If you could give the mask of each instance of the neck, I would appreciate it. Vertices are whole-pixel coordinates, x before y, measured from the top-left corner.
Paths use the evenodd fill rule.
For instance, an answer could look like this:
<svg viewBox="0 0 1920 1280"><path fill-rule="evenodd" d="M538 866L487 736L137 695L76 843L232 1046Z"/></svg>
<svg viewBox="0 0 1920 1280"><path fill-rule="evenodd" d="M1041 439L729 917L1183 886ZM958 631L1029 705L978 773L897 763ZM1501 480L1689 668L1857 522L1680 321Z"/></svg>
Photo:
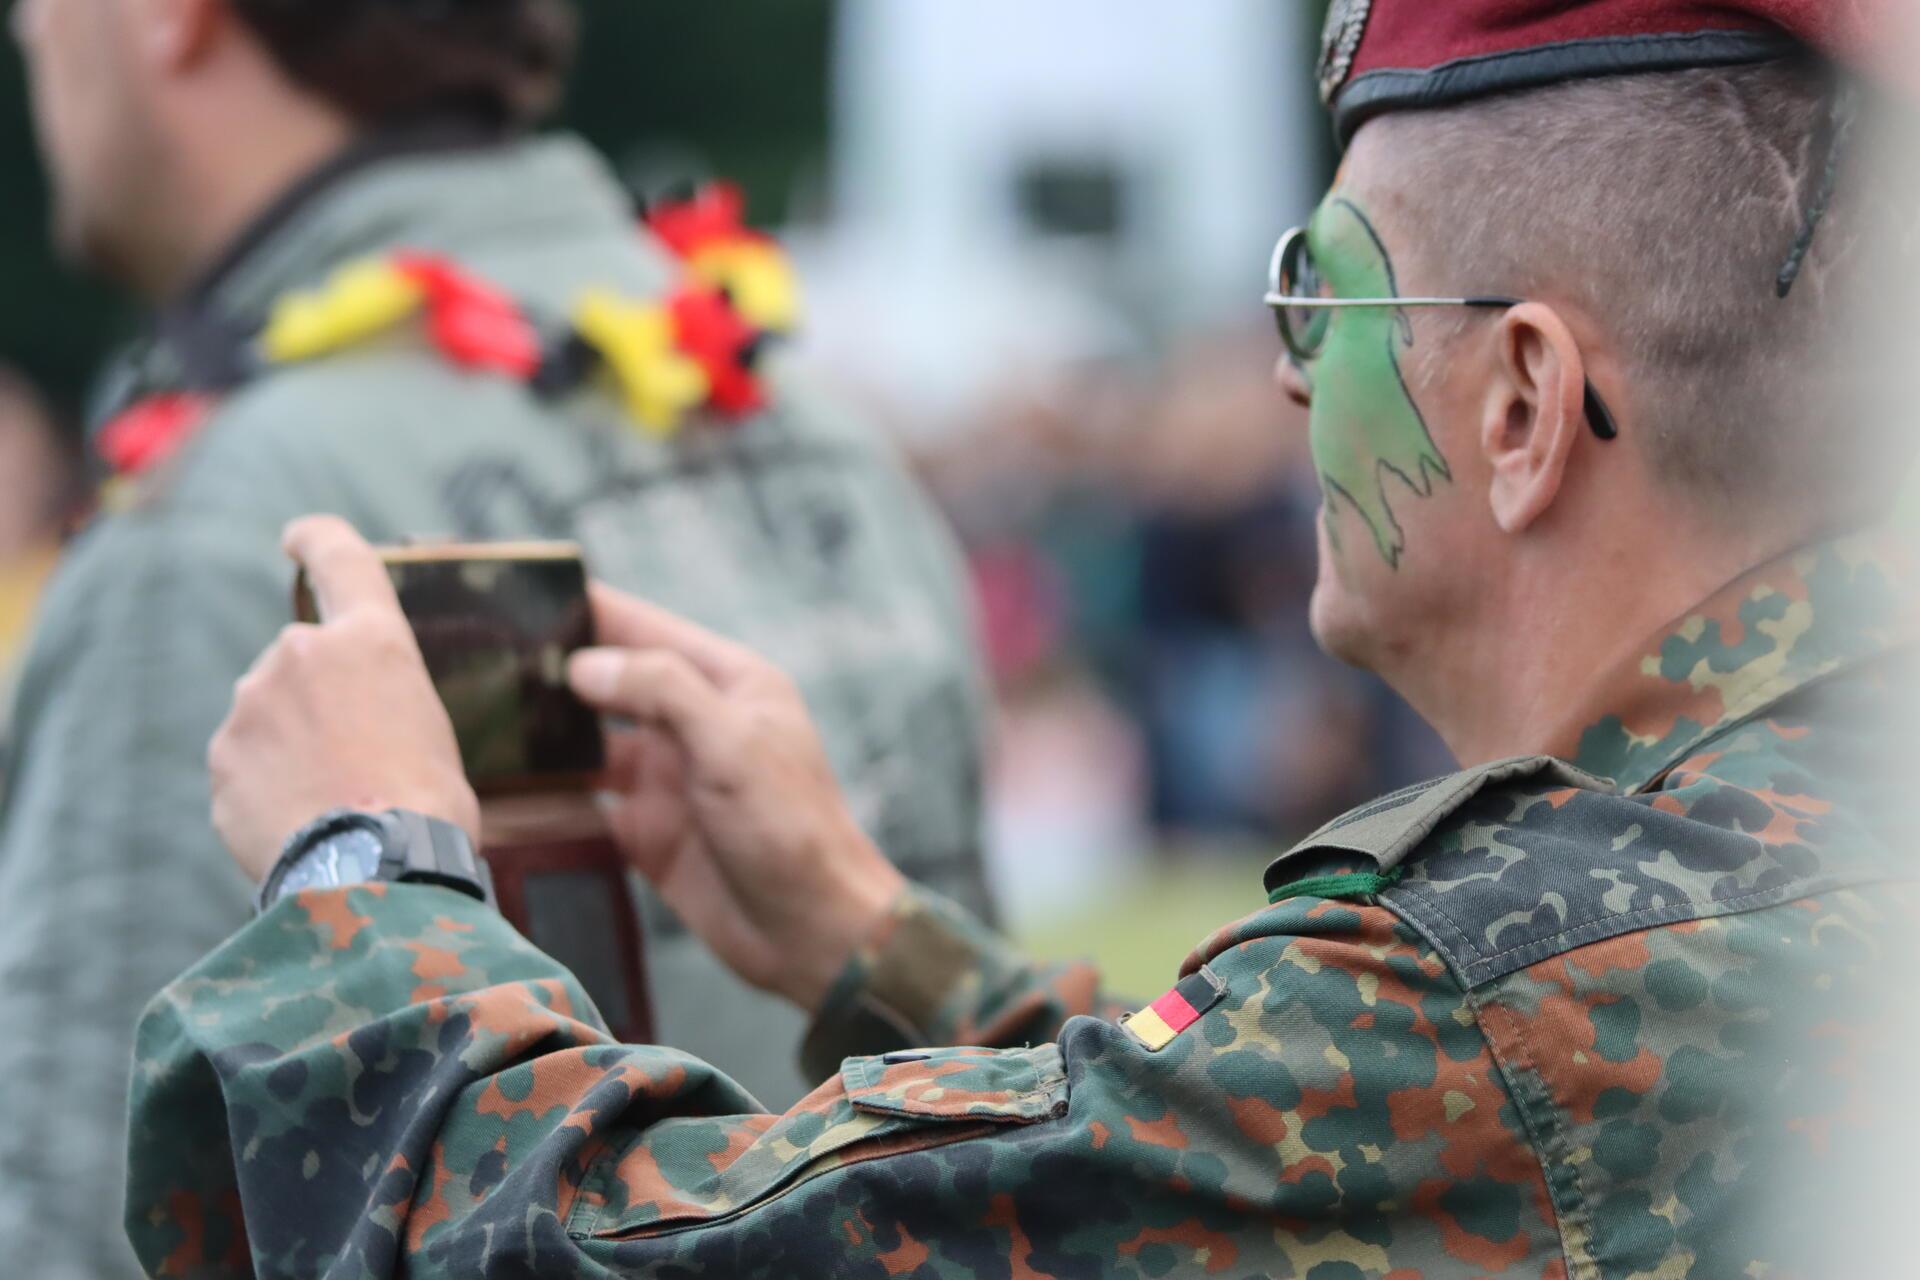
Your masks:
<svg viewBox="0 0 1920 1280"><path fill-rule="evenodd" d="M1642 659L1663 631L1734 578L1785 550L1744 539L1696 545L1683 538L1661 544L1589 555L1583 564L1553 550L1512 565L1475 614L1477 624L1451 639L1424 647L1417 679L1393 682L1438 732L1464 768L1516 755L1571 754L1588 725L1584 722L1616 673Z"/></svg>
<svg viewBox="0 0 1920 1280"><path fill-rule="evenodd" d="M238 130L227 127L195 134L196 143L181 148L173 165L171 215L155 218L158 224L171 226L172 234L155 239L154 249L136 269L134 285L153 302L164 302L184 292L283 194L350 144L353 131L344 116L306 103L265 113L270 119Z"/></svg>

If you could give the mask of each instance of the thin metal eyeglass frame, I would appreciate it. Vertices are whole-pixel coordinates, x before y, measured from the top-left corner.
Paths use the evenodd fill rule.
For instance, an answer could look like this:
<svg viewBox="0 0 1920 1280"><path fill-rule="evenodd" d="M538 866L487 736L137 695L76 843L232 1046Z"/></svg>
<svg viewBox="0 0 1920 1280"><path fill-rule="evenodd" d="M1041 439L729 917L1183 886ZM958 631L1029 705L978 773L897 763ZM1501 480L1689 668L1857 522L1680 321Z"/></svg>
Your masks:
<svg viewBox="0 0 1920 1280"><path fill-rule="evenodd" d="M1306 228L1294 228L1282 236L1276 245L1270 264L1269 289L1263 301L1274 312L1281 339L1291 359L1302 366L1314 356L1303 352L1285 314L1286 309L1329 310L1345 307L1427 307L1460 306L1477 308L1500 309L1521 305L1524 299L1493 295L1458 297L1400 297L1352 299L1285 295L1280 290L1280 279L1284 261L1295 240L1305 238ZM1590 427L1598 438L1604 441L1616 439L1619 435L1617 422L1589 379L1584 384L1584 409Z"/></svg>

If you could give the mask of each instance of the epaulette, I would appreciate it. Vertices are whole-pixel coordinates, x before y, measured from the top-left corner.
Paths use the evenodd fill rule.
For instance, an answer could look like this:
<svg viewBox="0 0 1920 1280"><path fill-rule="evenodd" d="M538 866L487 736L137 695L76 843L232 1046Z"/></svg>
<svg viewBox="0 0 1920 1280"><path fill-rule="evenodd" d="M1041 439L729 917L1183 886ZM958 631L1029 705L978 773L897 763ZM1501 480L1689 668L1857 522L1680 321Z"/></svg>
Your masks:
<svg viewBox="0 0 1920 1280"><path fill-rule="evenodd" d="M1449 818L1486 790L1514 782L1540 780L1582 790L1613 793L1613 784L1551 756L1526 756L1500 760L1404 788L1336 818L1274 860L1267 868L1264 881L1271 903L1300 896L1347 898L1376 896L1399 880L1406 859Z"/></svg>

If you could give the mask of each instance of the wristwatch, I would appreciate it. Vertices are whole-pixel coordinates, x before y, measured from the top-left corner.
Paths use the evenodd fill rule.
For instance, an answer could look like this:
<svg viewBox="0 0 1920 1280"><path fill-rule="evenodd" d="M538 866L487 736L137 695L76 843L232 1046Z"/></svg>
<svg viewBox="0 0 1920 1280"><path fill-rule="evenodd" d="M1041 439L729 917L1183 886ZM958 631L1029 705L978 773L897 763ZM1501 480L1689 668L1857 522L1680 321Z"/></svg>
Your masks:
<svg viewBox="0 0 1920 1280"><path fill-rule="evenodd" d="M438 884L492 905L495 895L486 863L475 854L467 834L455 824L404 809L374 813L344 809L329 812L292 835L256 896L256 912L264 912L285 895L309 888L327 888L374 881Z"/></svg>

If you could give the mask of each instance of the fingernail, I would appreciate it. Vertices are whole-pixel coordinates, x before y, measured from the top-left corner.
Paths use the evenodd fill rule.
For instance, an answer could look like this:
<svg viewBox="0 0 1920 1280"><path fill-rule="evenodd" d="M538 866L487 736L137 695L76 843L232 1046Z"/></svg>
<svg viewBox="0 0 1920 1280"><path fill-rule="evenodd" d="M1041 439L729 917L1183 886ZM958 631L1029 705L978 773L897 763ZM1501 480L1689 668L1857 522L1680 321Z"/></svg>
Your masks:
<svg viewBox="0 0 1920 1280"><path fill-rule="evenodd" d="M569 681L575 692L584 699L593 702L605 702L611 698L618 686L623 660L618 651L602 648L590 648L576 652L569 661Z"/></svg>

